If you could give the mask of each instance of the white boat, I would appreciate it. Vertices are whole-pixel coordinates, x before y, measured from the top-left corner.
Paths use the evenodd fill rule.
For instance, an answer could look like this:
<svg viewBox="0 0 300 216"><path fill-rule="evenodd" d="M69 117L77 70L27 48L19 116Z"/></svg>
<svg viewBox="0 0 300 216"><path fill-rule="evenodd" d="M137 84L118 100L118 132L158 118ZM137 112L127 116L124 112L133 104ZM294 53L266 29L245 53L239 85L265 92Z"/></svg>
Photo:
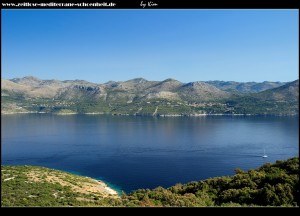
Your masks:
<svg viewBox="0 0 300 216"><path fill-rule="evenodd" d="M262 157L265 158L269 157L265 154L265 150L264 148L264 153Z"/></svg>

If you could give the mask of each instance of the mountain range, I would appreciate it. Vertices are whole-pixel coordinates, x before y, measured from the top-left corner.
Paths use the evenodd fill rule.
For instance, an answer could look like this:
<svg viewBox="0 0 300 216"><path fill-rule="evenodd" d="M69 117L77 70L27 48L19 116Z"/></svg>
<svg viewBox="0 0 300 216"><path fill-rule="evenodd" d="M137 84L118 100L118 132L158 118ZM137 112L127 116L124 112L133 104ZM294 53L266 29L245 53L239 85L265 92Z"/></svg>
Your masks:
<svg viewBox="0 0 300 216"><path fill-rule="evenodd" d="M288 83L284 82L272 82L266 81L258 83L256 82L245 82L225 81L209 81L205 83L207 83L212 85L222 90L234 93L255 93L259 92L273 88L279 87Z"/></svg>
<svg viewBox="0 0 300 216"><path fill-rule="evenodd" d="M137 78L122 82L111 81L106 83L101 84L93 83L82 80L67 80L63 81L55 80L43 80L30 76L26 77L10 79L10 80L1 79L1 113L36 112L41 112L61 114L82 113L96 113L138 115L190 115L213 114L244 114L297 115L299 110L298 106L299 102L299 80L291 82L245 82L245 83L229 81L209 81L205 82L201 81L183 83L174 79L168 79L161 81L149 81L142 78Z"/></svg>

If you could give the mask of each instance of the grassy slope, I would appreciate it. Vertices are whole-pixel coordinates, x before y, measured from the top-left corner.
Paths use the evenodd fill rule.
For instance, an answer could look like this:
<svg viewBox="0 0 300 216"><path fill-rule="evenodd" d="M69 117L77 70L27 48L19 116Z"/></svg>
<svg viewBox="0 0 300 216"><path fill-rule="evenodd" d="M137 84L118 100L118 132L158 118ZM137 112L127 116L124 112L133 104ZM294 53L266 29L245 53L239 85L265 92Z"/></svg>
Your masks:
<svg viewBox="0 0 300 216"><path fill-rule="evenodd" d="M110 195L105 191L102 190L103 187L96 181L90 178L74 175L69 173L42 167L30 166L1 166L1 205L4 206L78 206L111 205L113 204L108 202L112 199L117 201L120 198L116 195Z"/></svg>
<svg viewBox="0 0 300 216"><path fill-rule="evenodd" d="M299 158L292 158L285 161L278 161L274 164L266 164L256 170L243 171L237 168L234 176L228 176L213 178L197 182L192 182L185 184L178 184L172 187L166 189L161 187L151 190L147 189L140 189L128 195L123 195L121 199L115 196L108 196L98 193L88 192L84 192L86 181L90 181L90 179L50 169L40 167L22 166L2 166L1 189L2 206L295 206L299 205ZM63 180L58 182L53 176ZM61 182L70 182L68 184ZM84 188L80 191L78 188ZM35 178L39 179L37 182Z"/></svg>

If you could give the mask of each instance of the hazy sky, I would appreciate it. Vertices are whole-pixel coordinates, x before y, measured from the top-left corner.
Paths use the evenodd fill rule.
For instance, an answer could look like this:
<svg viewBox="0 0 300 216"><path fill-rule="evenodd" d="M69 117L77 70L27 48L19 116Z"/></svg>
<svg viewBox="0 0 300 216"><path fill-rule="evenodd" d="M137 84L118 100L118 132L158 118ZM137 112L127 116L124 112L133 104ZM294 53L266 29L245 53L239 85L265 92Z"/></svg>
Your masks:
<svg viewBox="0 0 300 216"><path fill-rule="evenodd" d="M298 10L2 10L2 78L6 79L31 75L43 79L82 79L94 82L101 83L111 80L120 81L141 77L151 80L163 80L167 78L173 78L183 82L194 81L222 80L247 81L291 81L298 79L299 63L299 33Z"/></svg>

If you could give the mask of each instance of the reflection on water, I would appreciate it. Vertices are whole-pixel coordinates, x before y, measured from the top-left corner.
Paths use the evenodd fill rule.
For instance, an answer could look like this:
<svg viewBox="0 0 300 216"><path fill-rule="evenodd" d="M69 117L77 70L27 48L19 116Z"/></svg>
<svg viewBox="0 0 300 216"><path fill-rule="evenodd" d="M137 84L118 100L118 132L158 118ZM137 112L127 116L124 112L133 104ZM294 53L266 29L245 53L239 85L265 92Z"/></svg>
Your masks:
<svg viewBox="0 0 300 216"><path fill-rule="evenodd" d="M170 186L178 182L186 182L216 176L233 174L234 168L239 167L243 169L255 168L265 163L287 158L298 155L299 150L298 133L299 126L298 117L208 116L190 118L186 117L166 118L81 115L59 116L43 114L24 114L20 115L2 115L2 164L19 164L38 165L75 172L109 181L127 191L139 188L153 188L160 185L166 187ZM261 158L264 148L269 157Z"/></svg>

